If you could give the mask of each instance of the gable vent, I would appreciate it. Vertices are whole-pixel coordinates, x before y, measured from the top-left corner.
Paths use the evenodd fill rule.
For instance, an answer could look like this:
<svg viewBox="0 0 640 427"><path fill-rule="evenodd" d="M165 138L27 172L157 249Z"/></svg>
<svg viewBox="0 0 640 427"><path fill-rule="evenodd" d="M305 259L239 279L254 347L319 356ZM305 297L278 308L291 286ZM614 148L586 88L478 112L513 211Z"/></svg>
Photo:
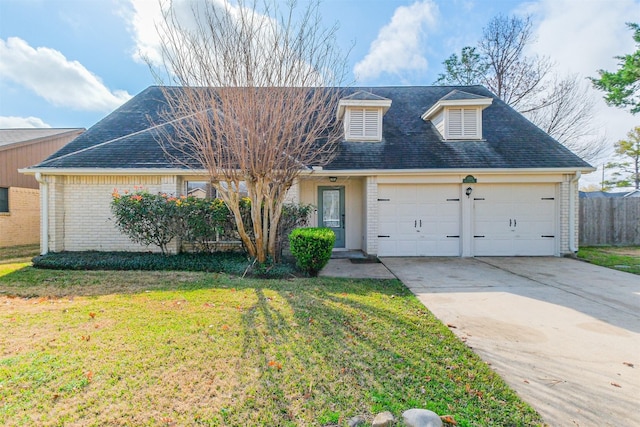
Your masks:
<svg viewBox="0 0 640 427"><path fill-rule="evenodd" d="M347 138L352 139L381 140L381 110L376 108L355 108L351 107L348 112L349 116L349 120L347 130Z"/></svg>
<svg viewBox="0 0 640 427"><path fill-rule="evenodd" d="M447 139L455 139L480 138L479 117L480 110L476 108L448 108L447 129Z"/></svg>

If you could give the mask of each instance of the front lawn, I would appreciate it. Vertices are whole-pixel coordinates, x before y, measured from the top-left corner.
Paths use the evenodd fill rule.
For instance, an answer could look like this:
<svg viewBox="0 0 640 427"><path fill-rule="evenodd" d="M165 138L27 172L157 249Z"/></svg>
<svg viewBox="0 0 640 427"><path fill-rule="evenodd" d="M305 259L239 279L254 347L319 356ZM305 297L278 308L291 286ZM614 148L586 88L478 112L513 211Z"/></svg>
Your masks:
<svg viewBox="0 0 640 427"><path fill-rule="evenodd" d="M635 274L640 274L640 247L581 247L578 252L577 256L582 259L594 264Z"/></svg>
<svg viewBox="0 0 640 427"><path fill-rule="evenodd" d="M453 416L459 426L516 426L541 424L539 416L516 396L495 373L426 310L399 281L320 279L258 280L213 273L81 271L40 270L18 263L1 265L0 276L0 425L10 425L301 426L345 425L348 419L361 413L371 422L374 413L389 410L398 418L405 409L420 407Z"/></svg>

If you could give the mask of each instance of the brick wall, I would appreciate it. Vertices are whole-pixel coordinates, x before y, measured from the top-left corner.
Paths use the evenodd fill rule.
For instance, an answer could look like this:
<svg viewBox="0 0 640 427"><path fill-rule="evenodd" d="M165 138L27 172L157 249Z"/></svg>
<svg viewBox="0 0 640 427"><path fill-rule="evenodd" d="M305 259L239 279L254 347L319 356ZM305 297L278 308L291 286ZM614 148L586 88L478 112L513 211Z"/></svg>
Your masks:
<svg viewBox="0 0 640 427"><path fill-rule="evenodd" d="M39 243L40 219L39 215L40 207L39 190L35 189L14 187L9 187L9 213L0 213L0 247L14 246L19 245L35 244Z"/></svg>
<svg viewBox="0 0 640 427"><path fill-rule="evenodd" d="M145 246L134 243L118 230L111 214L110 205L114 188L122 193L126 190L133 191L135 186L142 186L151 193L164 192L178 195L181 182L179 178L174 176L115 176L67 176L65 177L47 177L49 188L49 251L85 251L89 250L106 251L148 251L159 252L159 248L152 246ZM177 252L177 242L172 242L169 247L170 251Z"/></svg>
<svg viewBox="0 0 640 427"><path fill-rule="evenodd" d="M377 254L378 248L378 185L376 176L370 176L366 178L364 188L365 198L365 219L366 217L365 227L366 239L365 252L369 254Z"/></svg>

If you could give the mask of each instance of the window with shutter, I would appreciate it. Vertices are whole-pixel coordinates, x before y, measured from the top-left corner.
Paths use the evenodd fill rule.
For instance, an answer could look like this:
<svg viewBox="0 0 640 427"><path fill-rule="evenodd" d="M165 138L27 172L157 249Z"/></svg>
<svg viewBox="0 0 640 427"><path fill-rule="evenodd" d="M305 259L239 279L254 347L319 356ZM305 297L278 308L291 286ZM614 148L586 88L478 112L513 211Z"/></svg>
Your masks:
<svg viewBox="0 0 640 427"><path fill-rule="evenodd" d="M462 109L449 109L449 115L448 138L459 138L463 136L463 126L462 119L463 121Z"/></svg>
<svg viewBox="0 0 640 427"><path fill-rule="evenodd" d="M480 110L475 108L448 108L447 127L446 139L476 139L481 138L478 120Z"/></svg>
<svg viewBox="0 0 640 427"><path fill-rule="evenodd" d="M381 110L376 108L355 108L351 107L348 112L348 125L346 131L346 138L354 140L360 139L365 140L381 140Z"/></svg>
<svg viewBox="0 0 640 427"><path fill-rule="evenodd" d="M375 109L365 109L364 114L364 136L368 138L379 138L379 134L378 130L379 124L379 110Z"/></svg>
<svg viewBox="0 0 640 427"><path fill-rule="evenodd" d="M463 109L463 136L473 138L478 137L477 114L478 109Z"/></svg>

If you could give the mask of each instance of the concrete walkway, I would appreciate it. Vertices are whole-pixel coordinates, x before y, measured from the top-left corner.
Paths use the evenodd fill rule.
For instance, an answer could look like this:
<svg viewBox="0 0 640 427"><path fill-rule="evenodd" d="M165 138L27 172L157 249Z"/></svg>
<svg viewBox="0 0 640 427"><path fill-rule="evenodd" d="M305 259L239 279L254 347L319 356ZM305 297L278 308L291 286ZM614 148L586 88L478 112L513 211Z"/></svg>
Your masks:
<svg viewBox="0 0 640 427"><path fill-rule="evenodd" d="M376 263L352 262L351 259L342 258L338 259L332 258L319 274L319 276L330 277L355 278L368 279L395 279L396 277L381 263Z"/></svg>
<svg viewBox="0 0 640 427"><path fill-rule="evenodd" d="M571 259L551 258L383 258L383 263L444 323L451 325L453 331L498 372L519 395L536 409L550 426L640 426L640 276L599 267Z"/></svg>

